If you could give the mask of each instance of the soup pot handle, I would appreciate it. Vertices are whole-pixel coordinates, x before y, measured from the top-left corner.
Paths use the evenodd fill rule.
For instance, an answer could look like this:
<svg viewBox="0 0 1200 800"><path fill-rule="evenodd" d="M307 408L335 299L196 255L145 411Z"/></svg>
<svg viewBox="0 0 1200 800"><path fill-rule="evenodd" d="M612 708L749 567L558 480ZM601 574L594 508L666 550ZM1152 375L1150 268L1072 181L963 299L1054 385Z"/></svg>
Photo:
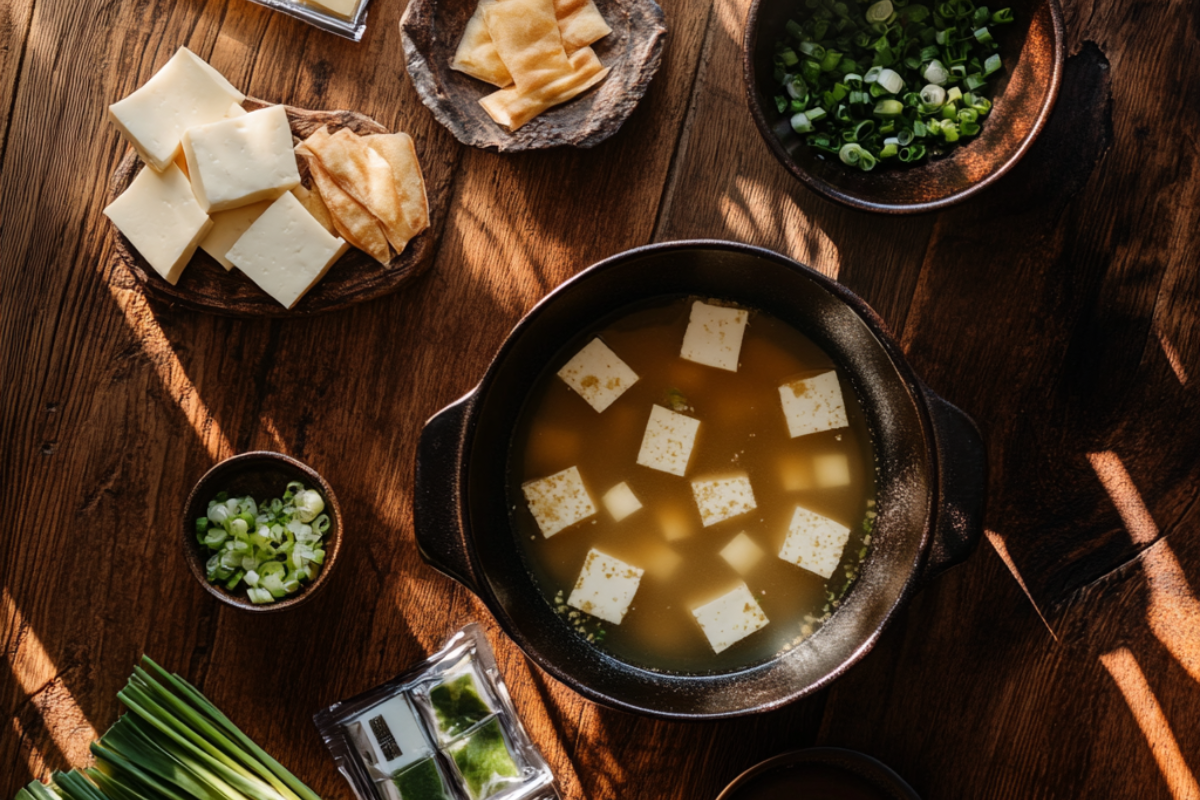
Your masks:
<svg viewBox="0 0 1200 800"><path fill-rule="evenodd" d="M920 581L925 584L948 569L963 562L973 551L982 535L987 483L988 463L984 441L974 421L964 412L923 386L932 423L938 458L939 493L933 540Z"/></svg>
<svg viewBox="0 0 1200 800"><path fill-rule="evenodd" d="M462 517L462 502L461 469L466 424L476 395L472 392L439 412L427 421L420 438L416 462L414 502L414 532L420 554L431 566L478 594L477 585L465 540L466 532Z"/></svg>

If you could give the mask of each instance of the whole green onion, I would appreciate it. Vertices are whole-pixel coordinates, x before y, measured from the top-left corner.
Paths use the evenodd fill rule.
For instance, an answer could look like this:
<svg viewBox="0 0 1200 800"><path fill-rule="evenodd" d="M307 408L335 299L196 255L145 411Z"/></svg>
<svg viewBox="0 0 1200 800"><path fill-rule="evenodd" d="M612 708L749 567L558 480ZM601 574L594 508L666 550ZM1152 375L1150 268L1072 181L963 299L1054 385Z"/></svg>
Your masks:
<svg viewBox="0 0 1200 800"><path fill-rule="evenodd" d="M909 0L804 0L808 18L789 20L775 53L775 76L783 91L774 99L780 115L786 115L791 128L819 153L837 155L842 164L864 170L873 169L880 160L912 164L944 153L955 143L978 135L992 104L985 94L993 76L1004 70L995 38L996 28L1013 22L1011 8L993 10L967 0L913 1Z"/></svg>

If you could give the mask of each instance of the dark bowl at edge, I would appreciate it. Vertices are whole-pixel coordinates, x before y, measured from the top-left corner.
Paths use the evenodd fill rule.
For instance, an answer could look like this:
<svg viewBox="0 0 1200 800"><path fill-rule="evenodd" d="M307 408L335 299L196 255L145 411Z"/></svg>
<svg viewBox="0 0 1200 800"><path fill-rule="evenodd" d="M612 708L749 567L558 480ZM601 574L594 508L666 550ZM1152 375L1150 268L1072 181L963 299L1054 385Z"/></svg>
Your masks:
<svg viewBox="0 0 1200 800"><path fill-rule="evenodd" d="M742 56L747 98L753 119L772 153L793 176L825 198L856 209L891 214L920 213L944 208L971 197L1009 171L1031 146L1047 120L1058 94L1065 57L1063 16L1059 0L1005 0L997 5L1012 7L1016 21L996 31L1005 72L991 93L994 105L977 137L943 157L910 167L877 166L871 173L847 168L833 157L819 158L791 129L786 116L777 113L773 100L776 94L772 56L787 19L803 15L803 0L754 0L747 16Z"/></svg>
<svg viewBox="0 0 1200 800"><path fill-rule="evenodd" d="M197 581L212 595L228 605L251 612L273 612L292 608L308 600L327 582L339 555L342 541L342 517L339 504L332 488L318 472L297 459L273 451L252 451L228 458L209 469L193 488L186 503L182 527L183 543L188 568ZM290 481L298 481L320 492L325 501L325 512L330 518L330 527L324 538L326 556L316 580L304 585L297 593L268 604L257 605L251 602L242 589L234 593L208 581L205 574L205 565L212 552L196 541L195 520L207 514L208 502L222 490L232 496L252 496L257 501L281 496Z"/></svg>

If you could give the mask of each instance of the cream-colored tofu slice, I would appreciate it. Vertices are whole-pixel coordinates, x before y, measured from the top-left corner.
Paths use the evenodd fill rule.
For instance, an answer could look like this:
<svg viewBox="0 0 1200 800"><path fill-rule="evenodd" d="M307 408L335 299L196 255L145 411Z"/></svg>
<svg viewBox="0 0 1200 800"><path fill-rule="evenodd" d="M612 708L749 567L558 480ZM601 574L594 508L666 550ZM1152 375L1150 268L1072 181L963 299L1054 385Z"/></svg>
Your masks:
<svg viewBox="0 0 1200 800"><path fill-rule="evenodd" d="M189 128L184 134L182 141L195 194L202 207L211 213L239 207L263 200L274 200L301 183L293 146L291 130L284 106L277 105L239 116Z"/></svg>
<svg viewBox="0 0 1200 800"><path fill-rule="evenodd" d="M690 537L694 532L694 524L690 513L682 508L671 506L659 508L658 519L663 536L669 543Z"/></svg>
<svg viewBox="0 0 1200 800"><path fill-rule="evenodd" d="M700 424L699 420L670 410L655 404L651 410L637 459L639 465L680 476L685 475Z"/></svg>
<svg viewBox="0 0 1200 800"><path fill-rule="evenodd" d="M638 375L598 338L591 341L558 371L558 376L598 412L602 412L606 409L638 380Z"/></svg>
<svg viewBox="0 0 1200 800"><path fill-rule="evenodd" d="M591 549L586 556L582 571L567 601L568 605L590 615L614 624L620 624L627 612L638 589L644 570L607 555L595 549Z"/></svg>
<svg viewBox="0 0 1200 800"><path fill-rule="evenodd" d="M681 357L694 362L730 371L737 372L741 347L749 312L744 310L713 305L697 301L692 304L689 323L681 349Z"/></svg>
<svg viewBox="0 0 1200 800"><path fill-rule="evenodd" d="M104 213L126 237L134 247L158 273L172 285L176 284L183 270L213 224L208 215L201 209L183 172L172 163L161 173L149 168L142 169L124 192L105 209Z"/></svg>
<svg viewBox="0 0 1200 800"><path fill-rule="evenodd" d="M630 488L627 483L621 482L609 490L602 498L602 502L615 521L619 522L642 508L642 504Z"/></svg>
<svg viewBox="0 0 1200 800"><path fill-rule="evenodd" d="M227 270L232 270L233 264L225 257L229 250L265 211L272 205L273 201L268 200L227 211L212 214L213 226L200 244L200 248L210 255Z"/></svg>
<svg viewBox="0 0 1200 800"><path fill-rule="evenodd" d="M596 508L583 482L582 477L577 467L573 466L548 477L525 482L522 487L528 506L545 538L549 538L566 528L592 516L596 513Z"/></svg>
<svg viewBox="0 0 1200 800"><path fill-rule="evenodd" d="M756 509L756 502L748 475L743 473L720 478L693 479L691 483L693 493L704 528Z"/></svg>
<svg viewBox="0 0 1200 800"><path fill-rule="evenodd" d="M779 558L828 579L832 576L841 560L851 529L835 521L797 505L792 518L784 544L779 554Z"/></svg>
<svg viewBox="0 0 1200 800"><path fill-rule="evenodd" d="M249 112L239 103L232 103L224 116L227 119L248 115Z"/></svg>
<svg viewBox="0 0 1200 800"><path fill-rule="evenodd" d="M793 438L822 431L847 427L848 423L841 388L835 371L829 371L814 377L792 381L779 387L780 396L790 435Z"/></svg>
<svg viewBox="0 0 1200 800"><path fill-rule="evenodd" d="M744 582L736 588L714 600L692 610L692 614L696 618L715 653L719 653L767 625L769 620Z"/></svg>
<svg viewBox="0 0 1200 800"><path fill-rule="evenodd" d="M815 456L813 463L813 471L818 488L835 488L847 486L851 483L849 460L844 454L834 453Z"/></svg>
<svg viewBox="0 0 1200 800"><path fill-rule="evenodd" d="M759 563L765 552L756 542L744 532L741 532L730 541L718 554L735 570L740 574L747 575Z"/></svg>
<svg viewBox="0 0 1200 800"><path fill-rule="evenodd" d="M109 117L147 165L160 172L166 169L180 150L181 140L186 130L194 126L221 120L232 103L240 103L246 98L212 67L186 48L181 47L169 61L139 88L123 99L109 106Z"/></svg>
<svg viewBox="0 0 1200 800"><path fill-rule="evenodd" d="M267 208L227 252L226 257L262 289L287 308L292 308L326 273L331 266L350 247L345 241L328 233L291 192L285 192Z"/></svg>

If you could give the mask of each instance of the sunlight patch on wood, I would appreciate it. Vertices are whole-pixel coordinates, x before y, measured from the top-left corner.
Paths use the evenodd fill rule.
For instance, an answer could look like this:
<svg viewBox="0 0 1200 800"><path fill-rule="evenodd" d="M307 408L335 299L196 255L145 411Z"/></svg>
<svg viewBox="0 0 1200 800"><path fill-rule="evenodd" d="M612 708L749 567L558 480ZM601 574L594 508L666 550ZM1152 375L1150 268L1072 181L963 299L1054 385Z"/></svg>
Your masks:
<svg viewBox="0 0 1200 800"><path fill-rule="evenodd" d="M787 255L800 261L836 281L840 271L840 255L836 246L823 230L812 223L792 198L742 175L734 179L734 189L721 197L719 209L725 225L722 236L749 243L781 250Z"/></svg>
<svg viewBox="0 0 1200 800"><path fill-rule="evenodd" d="M1100 656L1100 661L1114 679L1148 744L1174 800L1200 800L1200 789L1181 752L1180 748L1160 705L1135 657L1126 647Z"/></svg>
<svg viewBox="0 0 1200 800"><path fill-rule="evenodd" d="M1160 324L1155 323L1154 329L1163 352L1175 375L1182 385L1186 386L1188 382L1188 375L1181 358L1173 343L1168 339Z"/></svg>
<svg viewBox="0 0 1200 800"><path fill-rule="evenodd" d="M20 610L8 590L0 587L0 616L10 638L5 643L6 659L14 679L28 697L30 704L42 716L44 729L59 752L73 767L85 764L90 761L89 744L97 737L97 733L62 679L56 666L34 630L26 623ZM14 714L10 721L13 732L19 737L25 736L26 762L31 774L40 775L50 766L59 767L67 765L49 765L35 740L37 731L30 733L23 728L18 715Z"/></svg>
<svg viewBox="0 0 1200 800"><path fill-rule="evenodd" d="M1140 493L1119 457L1112 450L1087 454L1088 459L1126 526L1134 544L1143 545L1152 543L1158 536L1159 530L1145 505Z"/></svg>
<svg viewBox="0 0 1200 800"><path fill-rule="evenodd" d="M151 312L146 297L137 290L120 287L109 281L109 290L117 306L123 314L130 331L139 342L165 390L172 398L194 431L199 441L214 463L232 454L232 448L215 417L211 413L184 369L172 346Z"/></svg>
<svg viewBox="0 0 1200 800"><path fill-rule="evenodd" d="M1059 640L1055 632L1046 619L1037 603L1028 589L1018 569L1007 548L1004 538L995 531L985 529L985 534L999 556L1008 568L1054 640L1058 642Z"/></svg>

